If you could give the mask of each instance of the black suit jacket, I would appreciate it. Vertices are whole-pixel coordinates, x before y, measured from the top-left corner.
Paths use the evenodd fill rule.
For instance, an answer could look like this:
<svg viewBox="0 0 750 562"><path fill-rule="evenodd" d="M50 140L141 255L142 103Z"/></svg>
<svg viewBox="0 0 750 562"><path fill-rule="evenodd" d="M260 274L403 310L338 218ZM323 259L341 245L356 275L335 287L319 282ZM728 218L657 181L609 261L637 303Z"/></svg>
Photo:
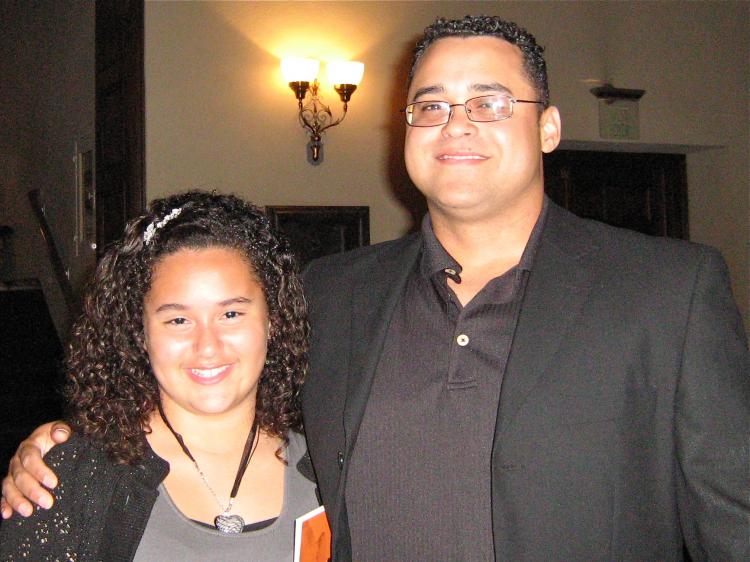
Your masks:
<svg viewBox="0 0 750 562"><path fill-rule="evenodd" d="M750 462L748 458L750 390L747 342L731 292L724 262L716 250L680 241L653 238L583 220L552 204L530 276L501 391L492 457L493 528L496 559L516 561L681 560L684 540L694 560L750 560ZM420 249L421 237L416 235L313 262L304 276L312 326L311 369L303 394L303 411L310 452L334 536L334 559L351 559L345 497L347 471L391 315Z"/></svg>

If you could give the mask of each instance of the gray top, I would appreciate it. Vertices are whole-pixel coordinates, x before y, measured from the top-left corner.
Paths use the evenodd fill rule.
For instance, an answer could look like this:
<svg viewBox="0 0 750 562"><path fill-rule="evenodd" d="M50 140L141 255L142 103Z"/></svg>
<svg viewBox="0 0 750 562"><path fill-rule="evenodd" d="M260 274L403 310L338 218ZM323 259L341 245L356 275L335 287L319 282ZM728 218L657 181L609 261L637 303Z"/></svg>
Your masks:
<svg viewBox="0 0 750 562"><path fill-rule="evenodd" d="M185 517L177 508L162 485L135 557L135 562L152 562L158 560L177 560L184 562L215 560L228 561L278 562L293 559L294 519L318 506L315 490L315 484L303 476L297 469L297 464L306 452L305 440L301 435L290 432L286 458L288 463L285 472L285 483L283 507L279 516L272 524L259 530L246 532L238 535L223 535L218 531L203 526Z"/></svg>

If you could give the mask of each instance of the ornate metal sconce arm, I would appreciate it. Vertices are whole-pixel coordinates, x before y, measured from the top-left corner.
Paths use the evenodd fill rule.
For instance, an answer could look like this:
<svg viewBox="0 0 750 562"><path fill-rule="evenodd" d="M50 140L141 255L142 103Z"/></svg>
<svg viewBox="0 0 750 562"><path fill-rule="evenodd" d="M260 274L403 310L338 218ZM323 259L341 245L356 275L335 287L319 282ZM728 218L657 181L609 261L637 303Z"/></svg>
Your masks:
<svg viewBox="0 0 750 562"><path fill-rule="evenodd" d="M303 99L298 98L299 118L301 124L314 136L319 137L324 130L335 126L342 122L346 116L349 104L345 102L343 106L343 113L338 119L334 120L330 107L322 102L317 93L318 89L318 84L316 80L309 88L311 95L310 101L303 105Z"/></svg>
<svg viewBox="0 0 750 562"><path fill-rule="evenodd" d="M318 95L319 82L315 78L312 82L304 81L291 81L289 85L298 101L298 118L301 125L309 132L310 142L308 146L308 157L312 164L319 163L322 146L322 133L328 129L338 125L345 119L348 109L348 104L352 95L357 88L357 84L334 84L334 88L343 104L343 111L338 119L334 119L330 107L323 102ZM360 77L353 76L353 80L359 81L361 77L361 67L360 70Z"/></svg>

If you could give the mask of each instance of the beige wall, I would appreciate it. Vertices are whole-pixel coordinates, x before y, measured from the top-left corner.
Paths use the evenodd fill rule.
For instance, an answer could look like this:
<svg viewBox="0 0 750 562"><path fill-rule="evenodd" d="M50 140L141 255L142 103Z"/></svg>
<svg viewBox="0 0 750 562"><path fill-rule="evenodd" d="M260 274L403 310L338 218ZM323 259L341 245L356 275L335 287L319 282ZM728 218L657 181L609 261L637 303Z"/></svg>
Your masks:
<svg viewBox="0 0 750 562"><path fill-rule="evenodd" d="M187 187L209 187L238 193L260 204L314 205L341 204L370 206L372 242L398 237L413 224L408 209L417 197L404 171L401 155L403 129L397 109L404 105L404 75L409 53L419 32L437 16L460 17L468 13L495 13L528 27L546 48L552 98L562 111L565 143L624 150L687 151L691 239L720 247L730 266L736 295L748 325L749 224L748 54L750 3L740 2L146 2L146 77L147 191L149 198ZM325 136L325 163L314 168L305 161L306 136L296 120L295 99L278 72L279 57L287 54L360 60L366 64L364 81L352 99L349 117ZM640 104L641 138L638 143L602 143L598 136L596 100L588 91L594 82L609 79L617 86L647 90ZM341 105L330 88L322 93L337 115Z"/></svg>

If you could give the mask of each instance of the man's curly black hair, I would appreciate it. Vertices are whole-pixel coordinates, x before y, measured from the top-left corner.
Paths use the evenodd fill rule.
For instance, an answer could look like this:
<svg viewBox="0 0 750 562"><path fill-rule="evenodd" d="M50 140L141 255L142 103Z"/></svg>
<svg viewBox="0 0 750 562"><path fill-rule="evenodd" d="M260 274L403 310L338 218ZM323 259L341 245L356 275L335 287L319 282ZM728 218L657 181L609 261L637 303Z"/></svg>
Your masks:
<svg viewBox="0 0 750 562"><path fill-rule="evenodd" d="M145 438L149 418L159 402L159 391L146 351L143 325L143 300L149 290L154 266L159 260L184 248L197 249L220 247L235 249L246 257L263 289L269 310L270 330L266 362L258 385L256 411L259 427L269 434L286 440L288 430L301 430L300 391L307 367L308 326L304 299L296 261L285 238L275 234L261 209L234 196L192 191L153 200L147 213L129 222L123 239L108 249L100 261L84 297L82 314L74 326L66 363L67 383L65 391L69 406L69 419L76 430L100 442L115 461L131 464L144 457L148 449ZM148 244L143 241L148 225L161 221L176 208L180 213L155 230Z"/></svg>
<svg viewBox="0 0 750 562"><path fill-rule="evenodd" d="M507 21L495 16L466 16L462 19L450 20L439 18L431 25L426 28L422 37L418 42L414 51L408 81L410 85L419 62L430 45L442 38L451 37L489 36L501 39L519 48L522 54L524 63L524 69L531 84L537 91L539 98L545 108L549 107L549 92L546 65L543 55L543 47L538 45L533 35L523 28L512 22Z"/></svg>

